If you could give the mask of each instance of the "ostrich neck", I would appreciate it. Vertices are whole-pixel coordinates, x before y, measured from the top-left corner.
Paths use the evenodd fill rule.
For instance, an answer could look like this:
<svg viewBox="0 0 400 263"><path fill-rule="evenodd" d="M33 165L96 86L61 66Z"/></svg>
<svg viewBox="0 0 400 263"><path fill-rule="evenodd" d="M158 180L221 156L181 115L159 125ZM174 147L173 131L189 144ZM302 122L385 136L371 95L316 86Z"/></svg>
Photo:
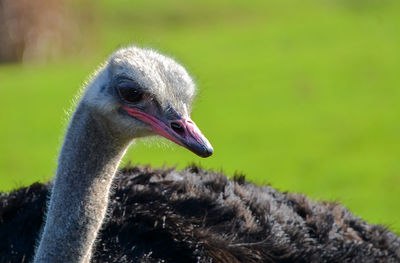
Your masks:
<svg viewBox="0 0 400 263"><path fill-rule="evenodd" d="M118 165L129 143L128 141L121 142L108 131L105 124L93 116L85 105L81 103L78 107L72 119L60 154L56 177L53 186L45 225L40 243L36 253L34 262L89 262L92 247L106 212L110 187Z"/></svg>

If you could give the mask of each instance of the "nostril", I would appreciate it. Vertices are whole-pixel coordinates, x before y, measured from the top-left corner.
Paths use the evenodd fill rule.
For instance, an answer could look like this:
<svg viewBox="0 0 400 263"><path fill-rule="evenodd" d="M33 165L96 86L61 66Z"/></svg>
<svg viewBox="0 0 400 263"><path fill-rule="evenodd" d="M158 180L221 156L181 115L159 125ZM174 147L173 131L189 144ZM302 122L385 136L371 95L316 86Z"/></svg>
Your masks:
<svg viewBox="0 0 400 263"><path fill-rule="evenodd" d="M181 124L176 122L171 122L170 125L173 130L178 134L182 136L185 135L185 131Z"/></svg>

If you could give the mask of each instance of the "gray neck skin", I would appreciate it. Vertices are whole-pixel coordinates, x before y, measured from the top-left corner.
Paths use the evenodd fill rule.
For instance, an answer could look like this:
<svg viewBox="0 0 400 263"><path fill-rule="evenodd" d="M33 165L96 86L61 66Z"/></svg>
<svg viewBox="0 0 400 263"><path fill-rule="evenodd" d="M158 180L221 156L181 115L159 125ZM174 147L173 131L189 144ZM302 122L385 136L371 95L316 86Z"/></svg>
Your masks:
<svg viewBox="0 0 400 263"><path fill-rule="evenodd" d="M129 144L129 140L120 141L110 133L104 122L92 115L87 107L81 103L75 113L69 126L59 159L59 162L47 214L46 222L41 240L35 256L34 262L72 262L77 263L90 261L92 247L106 212L110 187L118 165Z"/></svg>

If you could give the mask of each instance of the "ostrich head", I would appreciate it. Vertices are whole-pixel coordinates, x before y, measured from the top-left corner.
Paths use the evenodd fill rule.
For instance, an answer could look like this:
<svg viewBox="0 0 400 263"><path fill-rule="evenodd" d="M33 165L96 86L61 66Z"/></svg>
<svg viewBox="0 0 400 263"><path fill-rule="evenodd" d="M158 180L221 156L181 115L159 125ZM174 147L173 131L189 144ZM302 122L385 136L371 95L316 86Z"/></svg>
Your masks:
<svg viewBox="0 0 400 263"><path fill-rule="evenodd" d="M212 146L190 118L191 104L196 92L194 84L191 78L184 68L172 59L162 55L152 50L129 47L115 52L104 66L98 72L93 80L89 85L83 96L81 103L85 104L95 116L100 116L104 128L108 130L118 138L130 139L157 134L162 136L188 149L202 157L209 157L213 152Z"/></svg>

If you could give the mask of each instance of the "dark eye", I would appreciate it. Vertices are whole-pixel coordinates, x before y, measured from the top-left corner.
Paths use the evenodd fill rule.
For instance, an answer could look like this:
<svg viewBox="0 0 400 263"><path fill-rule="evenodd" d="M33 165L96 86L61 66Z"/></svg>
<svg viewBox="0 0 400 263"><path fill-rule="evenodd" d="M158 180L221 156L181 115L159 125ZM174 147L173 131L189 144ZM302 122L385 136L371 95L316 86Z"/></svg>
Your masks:
<svg viewBox="0 0 400 263"><path fill-rule="evenodd" d="M136 103L142 100L143 97L143 93L140 91L134 88L127 86L119 86L118 89L119 94L121 98L125 101L129 103Z"/></svg>

